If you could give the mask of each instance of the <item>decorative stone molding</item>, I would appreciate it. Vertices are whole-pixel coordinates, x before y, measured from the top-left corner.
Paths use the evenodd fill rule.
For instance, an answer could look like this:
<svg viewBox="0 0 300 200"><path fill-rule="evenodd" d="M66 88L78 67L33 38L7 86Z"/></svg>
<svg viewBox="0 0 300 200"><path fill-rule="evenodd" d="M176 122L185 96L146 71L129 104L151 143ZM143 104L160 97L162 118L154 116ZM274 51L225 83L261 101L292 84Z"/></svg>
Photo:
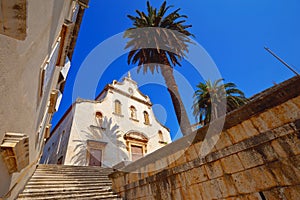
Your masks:
<svg viewBox="0 0 300 200"><path fill-rule="evenodd" d="M52 115L55 111L56 113L56 105L59 94L59 90L53 90L50 95L49 105L48 109L48 113L52 113Z"/></svg>
<svg viewBox="0 0 300 200"><path fill-rule="evenodd" d="M6 165L8 169L9 173L19 172L29 164L29 138L27 135L19 133L6 133L4 137L4 139L0 147L1 154Z"/></svg>

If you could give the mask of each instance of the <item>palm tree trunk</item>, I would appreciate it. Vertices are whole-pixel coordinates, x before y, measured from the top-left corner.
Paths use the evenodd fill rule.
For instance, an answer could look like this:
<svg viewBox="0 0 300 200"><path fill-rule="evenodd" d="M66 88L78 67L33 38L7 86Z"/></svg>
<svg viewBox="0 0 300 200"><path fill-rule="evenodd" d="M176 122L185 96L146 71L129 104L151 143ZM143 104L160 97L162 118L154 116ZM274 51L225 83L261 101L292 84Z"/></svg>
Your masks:
<svg viewBox="0 0 300 200"><path fill-rule="evenodd" d="M167 65L162 65L161 68L162 76L164 77L166 85L170 94L174 108L178 122L180 126L181 131L184 136L190 134L192 130L191 131L191 127L190 122L188 118L187 113L184 106L178 90L178 87L175 80L173 73L173 68Z"/></svg>

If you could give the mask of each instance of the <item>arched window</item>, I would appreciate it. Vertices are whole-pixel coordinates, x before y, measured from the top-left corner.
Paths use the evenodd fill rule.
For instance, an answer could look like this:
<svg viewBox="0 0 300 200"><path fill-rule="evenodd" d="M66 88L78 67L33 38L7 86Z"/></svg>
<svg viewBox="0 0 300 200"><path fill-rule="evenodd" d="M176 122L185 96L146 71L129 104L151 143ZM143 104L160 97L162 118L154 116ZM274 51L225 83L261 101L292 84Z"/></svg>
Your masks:
<svg viewBox="0 0 300 200"><path fill-rule="evenodd" d="M97 122L99 126L102 126L103 120L103 116L101 112L99 111L98 110L95 114L95 117Z"/></svg>
<svg viewBox="0 0 300 200"><path fill-rule="evenodd" d="M147 125L151 124L150 123L149 118L149 114L145 111L143 112L144 116L144 123Z"/></svg>
<svg viewBox="0 0 300 200"><path fill-rule="evenodd" d="M134 106L130 106L130 116L132 119L136 119L137 117L136 112L136 108Z"/></svg>
<svg viewBox="0 0 300 200"><path fill-rule="evenodd" d="M102 120L103 118L103 116L101 112L99 111L98 110L95 114L96 119Z"/></svg>
<svg viewBox="0 0 300 200"><path fill-rule="evenodd" d="M114 110L115 114L117 114L121 115L122 114L121 109L121 102L119 100L115 100L115 112Z"/></svg>
<svg viewBox="0 0 300 200"><path fill-rule="evenodd" d="M159 142L164 142L163 135L162 131L159 130L158 132Z"/></svg>

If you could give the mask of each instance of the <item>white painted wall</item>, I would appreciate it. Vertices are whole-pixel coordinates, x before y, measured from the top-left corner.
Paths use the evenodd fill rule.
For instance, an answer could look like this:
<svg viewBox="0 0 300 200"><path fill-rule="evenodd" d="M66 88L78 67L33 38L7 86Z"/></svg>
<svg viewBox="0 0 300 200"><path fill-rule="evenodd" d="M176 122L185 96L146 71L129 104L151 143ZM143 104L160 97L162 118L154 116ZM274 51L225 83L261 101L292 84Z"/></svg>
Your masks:
<svg viewBox="0 0 300 200"><path fill-rule="evenodd" d="M43 143L43 136L38 133L43 134L44 124L51 120L51 115L47 115L47 105L51 89L56 87L58 76L62 67L54 67L53 72L49 77L49 84L42 97L39 97L40 75L40 71L50 56L57 41L64 21L69 14L71 4L72 0L29 0L27 3L27 11L26 15L27 21L27 38L23 41L17 40L0 34L0 92L1 96L0 113L0 119L1 123L0 130L0 142L2 141L6 132L10 132L23 133L29 136L29 166L18 173L9 174L5 164L0 155L0 198L8 194L5 198L14 199L20 190L23 189L24 185L33 172L39 160Z"/></svg>
<svg viewBox="0 0 300 200"><path fill-rule="evenodd" d="M59 125L59 128L55 129L51 138L45 147L45 153L47 153L47 149L53 141L59 142L58 137L60 130L72 123L72 124L69 141L65 157L64 164L69 165L87 165L86 154L86 140L102 141L107 143L103 153L103 164L106 166L111 167L125 160L130 160L130 156L127 151L124 139L124 134L131 132L136 132L143 133L149 140L147 146L147 153L150 153L166 145L159 143L158 131L162 131L164 140L167 144L171 142L170 134L168 129L160 124L156 119L153 112L150 99L139 91L136 83L129 78L125 78L123 82L119 83L115 81L108 88L104 93L106 96L100 95L100 101L95 101L78 99L74 105L74 117L71 123L69 119L72 117L65 117ZM122 104L122 115L116 115L114 112L114 100L119 100ZM100 111L104 117L102 128L95 118L96 111ZM137 120L130 119L130 106L134 106L137 111ZM144 111L148 112L150 121L150 125L144 124ZM56 163L55 159L55 155L51 154L54 160L53 162L52 157L47 163ZM129 87L134 91L131 95L129 92ZM54 152L57 145L53 144Z"/></svg>

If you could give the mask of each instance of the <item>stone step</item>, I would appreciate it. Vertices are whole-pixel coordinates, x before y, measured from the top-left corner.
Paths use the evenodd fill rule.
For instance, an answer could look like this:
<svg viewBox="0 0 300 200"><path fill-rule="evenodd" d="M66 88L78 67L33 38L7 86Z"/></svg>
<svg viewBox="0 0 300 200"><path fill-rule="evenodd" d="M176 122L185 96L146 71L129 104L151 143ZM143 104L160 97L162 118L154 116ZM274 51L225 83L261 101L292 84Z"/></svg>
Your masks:
<svg viewBox="0 0 300 200"><path fill-rule="evenodd" d="M23 193L25 194L30 193L28 194L39 193L61 193L66 192L71 193L80 191L85 192L99 192L103 191L107 192L108 191L112 191L111 187L110 186L106 186L100 187L96 186L98 187L82 188L61 188L63 187L57 188L45 188L27 189L23 190L22 195Z"/></svg>
<svg viewBox="0 0 300 200"><path fill-rule="evenodd" d="M108 175L106 177L104 176L97 176L99 177L95 176L82 175L74 176L70 176L60 175L62 176L48 174L46 175L35 175L32 177L34 181L35 180L48 179L53 180L58 179L56 180L60 179L77 180L75 179L82 180L94 180L105 179L109 180Z"/></svg>
<svg viewBox="0 0 300 200"><path fill-rule="evenodd" d="M118 199L118 196L114 194L95 194L91 193L93 194L72 194L60 195L62 194L54 195L48 195L44 194L43 196L35 196L19 197L16 199L21 200L46 200L50 199L54 200L61 199Z"/></svg>
<svg viewBox="0 0 300 200"><path fill-rule="evenodd" d="M59 170L37 170L36 173L91 173L100 174L98 173L105 174L110 174L114 172L111 169L110 171L106 170L101 171L99 170L100 171L96 170L98 171L94 170L96 171L80 170L61 170L57 169Z"/></svg>
<svg viewBox="0 0 300 200"><path fill-rule="evenodd" d="M113 169L111 168L100 167L94 166L76 166L60 165L55 165L51 166L47 165L39 165L37 169L38 171L47 170L58 170L56 169L63 170L80 170L97 171L113 171Z"/></svg>
<svg viewBox="0 0 300 200"><path fill-rule="evenodd" d="M108 173L109 174L103 173L73 173L75 172L71 173L57 172L52 173L46 172L48 173L42 173L38 172L33 175L35 176L52 176L50 175L57 176L80 176L99 177L107 176L110 174Z"/></svg>
<svg viewBox="0 0 300 200"><path fill-rule="evenodd" d="M98 171L102 172L109 171L114 171L113 169L109 168L90 168L86 167L84 168L37 168L37 171L54 171L58 170L63 171Z"/></svg>
<svg viewBox="0 0 300 200"><path fill-rule="evenodd" d="M30 185L30 184L25 186L25 190L28 189L37 189L42 187L53 188L59 188L57 187L66 188L86 188L97 187L112 186L112 183L110 182L104 182L102 183L96 184L91 183L91 184L70 183L64 184L51 184L53 185L46 184Z"/></svg>
<svg viewBox="0 0 300 200"><path fill-rule="evenodd" d="M57 182L69 180L72 181L83 181L87 180L92 181L101 181L110 180L107 176L101 177L92 177L88 178L84 177L74 177L66 179L65 177L54 177L56 178L48 177L41 176L39 177L35 177L31 178L29 182L40 182L45 181L54 182L52 181Z"/></svg>
<svg viewBox="0 0 300 200"><path fill-rule="evenodd" d="M46 192L44 193L53 192L66 192L64 191L73 192L71 193L78 191L100 191L104 190L106 191L111 190L111 186L107 185L109 186L100 186L82 187L47 187L43 187L37 188L39 187L33 188L25 188L22 193L37 193Z"/></svg>
<svg viewBox="0 0 300 200"><path fill-rule="evenodd" d="M98 167L82 166L74 166L52 165L39 165L33 175L28 182L23 191L19 195L17 199L29 200L66 199L112 199L122 199L112 192L112 183L108 176L114 171L111 169Z"/></svg>
<svg viewBox="0 0 300 200"><path fill-rule="evenodd" d="M88 180L81 180L77 181L71 180L60 180L62 181L54 180L31 180L26 184L29 185L43 185L47 184L50 185L73 184L97 184L108 183L112 182L108 179L102 180L92 180L86 179Z"/></svg>
<svg viewBox="0 0 300 200"><path fill-rule="evenodd" d="M109 173L103 172L85 172L87 171L83 172L73 172L69 171L71 172L55 171L51 172L47 171L48 172L37 172L34 174L41 175L39 174L48 175L62 175L60 174L69 175L88 175L93 176L91 175L97 176L101 176L106 175L106 176L114 172Z"/></svg>
<svg viewBox="0 0 300 200"><path fill-rule="evenodd" d="M100 195L114 195L112 191L106 190L101 190L97 189L99 190L94 190L76 191L77 190L71 191L47 191L47 193L43 192L45 191L35 192L25 192L19 195L19 197L32 197L49 196L56 196L60 195L63 196L67 196L71 194L74 195L85 195L89 194Z"/></svg>

